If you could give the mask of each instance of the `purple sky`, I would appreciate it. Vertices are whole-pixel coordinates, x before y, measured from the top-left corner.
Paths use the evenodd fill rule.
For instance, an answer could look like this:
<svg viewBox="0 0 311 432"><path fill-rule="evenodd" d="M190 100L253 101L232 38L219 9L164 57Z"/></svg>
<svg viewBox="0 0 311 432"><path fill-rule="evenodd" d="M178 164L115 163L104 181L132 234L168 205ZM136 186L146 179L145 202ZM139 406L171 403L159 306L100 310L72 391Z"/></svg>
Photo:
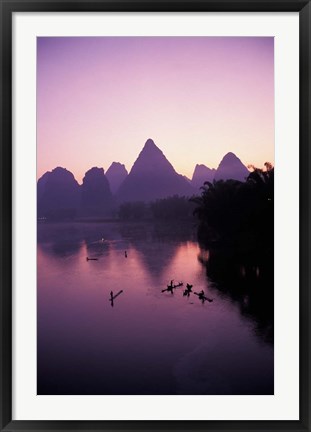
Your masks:
<svg viewBox="0 0 311 432"><path fill-rule="evenodd" d="M152 138L178 172L191 177L196 163L202 163L210 167L217 167L225 153L232 151L246 164L261 166L267 161L274 162L274 38L262 37L59 37L39 37L37 45L37 126L38 178L45 172L61 165L71 171L80 183L87 170L94 166L104 167L105 172L113 161L124 163L130 169L147 139Z"/></svg>

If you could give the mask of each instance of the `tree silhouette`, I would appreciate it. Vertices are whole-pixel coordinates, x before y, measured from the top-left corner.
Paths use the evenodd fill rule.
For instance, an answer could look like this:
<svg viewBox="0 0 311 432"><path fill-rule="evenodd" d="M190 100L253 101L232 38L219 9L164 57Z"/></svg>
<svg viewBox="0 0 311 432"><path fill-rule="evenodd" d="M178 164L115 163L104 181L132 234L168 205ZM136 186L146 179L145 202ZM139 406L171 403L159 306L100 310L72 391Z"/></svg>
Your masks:
<svg viewBox="0 0 311 432"><path fill-rule="evenodd" d="M256 244L257 249L264 244L273 246L274 192L274 169L272 165L267 162L264 169L262 169L251 166L252 171L247 178L245 182L241 182L234 180L206 182L201 189L201 195L190 200L196 204L194 213L197 217L199 222L198 231L199 239L210 245L213 244L232 246L237 246L244 249L248 249Z"/></svg>

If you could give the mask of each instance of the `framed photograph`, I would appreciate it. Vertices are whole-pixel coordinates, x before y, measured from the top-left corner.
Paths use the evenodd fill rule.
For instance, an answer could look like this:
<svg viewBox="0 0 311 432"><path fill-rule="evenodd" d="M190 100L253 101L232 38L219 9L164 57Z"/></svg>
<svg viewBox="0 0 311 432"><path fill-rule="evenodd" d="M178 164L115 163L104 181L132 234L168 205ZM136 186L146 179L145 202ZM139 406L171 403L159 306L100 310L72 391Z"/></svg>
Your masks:
<svg viewBox="0 0 311 432"><path fill-rule="evenodd" d="M310 1L302 1L128 1L0 1L1 7L1 382L1 427L2 431L33 430L203 430L310 431L310 297L309 293L310 203Z"/></svg>

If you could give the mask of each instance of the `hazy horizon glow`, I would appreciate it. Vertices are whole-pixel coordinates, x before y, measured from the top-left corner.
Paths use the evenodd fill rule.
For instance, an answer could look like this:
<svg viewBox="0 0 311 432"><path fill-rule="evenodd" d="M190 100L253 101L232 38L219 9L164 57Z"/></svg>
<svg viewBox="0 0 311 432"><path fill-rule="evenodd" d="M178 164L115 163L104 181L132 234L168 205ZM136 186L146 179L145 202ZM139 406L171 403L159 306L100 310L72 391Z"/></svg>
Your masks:
<svg viewBox="0 0 311 432"><path fill-rule="evenodd" d="M72 171L79 184L87 170L94 166L104 167L105 173L113 161L123 163L129 171L147 139L152 138L178 172L191 178L196 164L203 164L211 168L216 168L224 155L230 151L234 152L245 165L252 164L262 167L266 160L274 164L274 39L269 37L39 37L37 41L37 178L59 165Z"/></svg>

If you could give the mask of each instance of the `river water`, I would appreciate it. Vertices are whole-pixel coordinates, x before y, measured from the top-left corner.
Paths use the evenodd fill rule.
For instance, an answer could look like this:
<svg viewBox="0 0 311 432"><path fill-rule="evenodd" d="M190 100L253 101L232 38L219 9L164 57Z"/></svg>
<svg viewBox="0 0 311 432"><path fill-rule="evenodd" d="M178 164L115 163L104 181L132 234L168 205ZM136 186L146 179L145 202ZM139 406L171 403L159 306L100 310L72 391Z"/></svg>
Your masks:
<svg viewBox="0 0 311 432"><path fill-rule="evenodd" d="M195 395L274 394L273 343L267 335L266 324L246 306L250 298L230 296L230 280L225 289L219 289L217 282L208 277L205 264L209 258L209 252L200 248L196 240L195 230L177 226L144 224L98 223L38 223L38 311L37 315L38 345L38 394L81 395L179 395L191 394ZM212 301L202 303L196 295L182 296L185 286L175 289L173 294L161 291L172 281L192 284L195 292L203 291ZM114 294L123 291L110 305L110 291Z"/></svg>

